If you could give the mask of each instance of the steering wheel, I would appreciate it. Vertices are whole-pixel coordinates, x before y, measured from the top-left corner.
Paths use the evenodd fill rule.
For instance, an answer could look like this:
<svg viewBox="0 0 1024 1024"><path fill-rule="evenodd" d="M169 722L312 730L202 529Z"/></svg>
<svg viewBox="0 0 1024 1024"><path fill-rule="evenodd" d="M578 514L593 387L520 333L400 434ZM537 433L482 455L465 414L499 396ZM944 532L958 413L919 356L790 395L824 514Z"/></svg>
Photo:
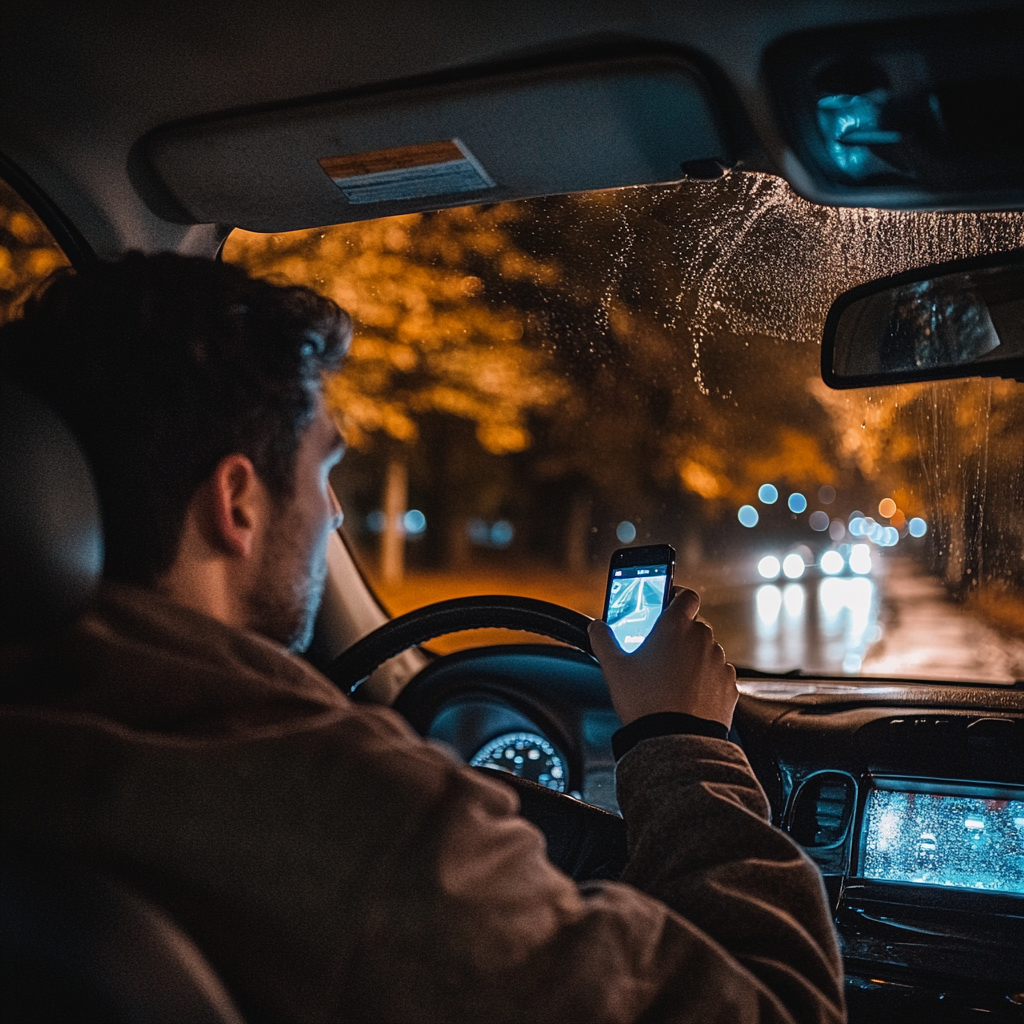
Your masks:
<svg viewBox="0 0 1024 1024"><path fill-rule="evenodd" d="M587 629L592 620L583 614L549 602L517 596L489 595L454 599L428 605L387 622L338 656L324 673L345 693L350 694L381 664L412 646L451 633L482 628L506 628L535 633L564 642L592 656ZM624 821L618 816L513 775L482 768L490 777L512 787L519 794L521 814L542 830L547 840L549 860L577 880L620 877L627 859Z"/></svg>
<svg viewBox="0 0 1024 1024"><path fill-rule="evenodd" d="M482 628L502 628L531 632L561 641L592 656L587 629L592 619L578 612L543 600L515 596L487 595L453 599L424 606L389 621L346 650L329 665L324 673L345 693L351 695L366 678L383 663L410 647L447 634Z"/></svg>

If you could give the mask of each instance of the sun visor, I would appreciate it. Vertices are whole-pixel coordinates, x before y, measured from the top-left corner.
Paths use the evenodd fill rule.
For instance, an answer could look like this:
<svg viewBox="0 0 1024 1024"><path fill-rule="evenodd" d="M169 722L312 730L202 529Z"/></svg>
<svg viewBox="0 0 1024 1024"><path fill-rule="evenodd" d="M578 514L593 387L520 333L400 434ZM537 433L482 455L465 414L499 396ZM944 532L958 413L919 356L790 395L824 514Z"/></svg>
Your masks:
<svg viewBox="0 0 1024 1024"><path fill-rule="evenodd" d="M681 57L657 55L551 67L352 96L174 124L154 131L145 142L146 155L161 181L195 222L228 224L256 231L281 231L467 204L679 180L684 162L715 159L728 163L730 154L700 73Z"/></svg>

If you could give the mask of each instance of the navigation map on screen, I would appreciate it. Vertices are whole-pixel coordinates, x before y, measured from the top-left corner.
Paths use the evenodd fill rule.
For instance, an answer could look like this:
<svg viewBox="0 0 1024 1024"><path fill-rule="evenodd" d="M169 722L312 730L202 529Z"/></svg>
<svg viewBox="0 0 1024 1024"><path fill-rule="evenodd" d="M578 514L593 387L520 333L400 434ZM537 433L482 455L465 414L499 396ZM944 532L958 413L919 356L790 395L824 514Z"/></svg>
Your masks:
<svg viewBox="0 0 1024 1024"><path fill-rule="evenodd" d="M865 811L863 856L860 873L865 878L1024 894L1024 800L1000 799L876 789L869 793Z"/></svg>
<svg viewBox="0 0 1024 1024"><path fill-rule="evenodd" d="M667 579L668 565L647 565L614 570L609 592L608 608L606 620L620 645L627 652L632 652L643 643L663 609Z"/></svg>

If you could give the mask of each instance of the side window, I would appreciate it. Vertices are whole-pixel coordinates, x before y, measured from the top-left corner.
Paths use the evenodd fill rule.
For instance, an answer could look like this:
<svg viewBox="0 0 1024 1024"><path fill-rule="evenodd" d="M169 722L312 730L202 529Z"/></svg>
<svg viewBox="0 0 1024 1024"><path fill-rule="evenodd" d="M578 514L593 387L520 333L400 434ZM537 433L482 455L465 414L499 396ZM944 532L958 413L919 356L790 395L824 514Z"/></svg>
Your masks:
<svg viewBox="0 0 1024 1024"><path fill-rule="evenodd" d="M0 324L17 315L25 300L56 268L69 265L69 261L48 230L35 213L6 182L0 179Z"/></svg>

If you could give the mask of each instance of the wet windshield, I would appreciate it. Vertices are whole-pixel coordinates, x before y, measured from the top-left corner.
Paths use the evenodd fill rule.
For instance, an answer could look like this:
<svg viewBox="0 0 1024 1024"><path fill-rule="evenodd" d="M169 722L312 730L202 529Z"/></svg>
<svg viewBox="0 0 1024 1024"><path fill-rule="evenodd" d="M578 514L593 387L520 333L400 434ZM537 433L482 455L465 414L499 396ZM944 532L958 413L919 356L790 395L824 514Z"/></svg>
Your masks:
<svg viewBox="0 0 1024 1024"><path fill-rule="evenodd" d="M224 255L262 274L307 284L330 295L353 314L357 329L347 367L327 388L351 447L334 480L346 510L345 535L386 607L396 613L442 598L474 593L522 593L600 615L609 556L617 546L666 542L678 549L677 580L702 592L702 611L735 663L765 671L1011 682L1024 676L1024 384L978 379L839 392L825 388L819 370L821 332L829 304L839 293L864 281L912 267L1024 245L1021 214L919 214L813 207L771 176L735 173L710 181L473 207L279 235L231 234Z"/></svg>

